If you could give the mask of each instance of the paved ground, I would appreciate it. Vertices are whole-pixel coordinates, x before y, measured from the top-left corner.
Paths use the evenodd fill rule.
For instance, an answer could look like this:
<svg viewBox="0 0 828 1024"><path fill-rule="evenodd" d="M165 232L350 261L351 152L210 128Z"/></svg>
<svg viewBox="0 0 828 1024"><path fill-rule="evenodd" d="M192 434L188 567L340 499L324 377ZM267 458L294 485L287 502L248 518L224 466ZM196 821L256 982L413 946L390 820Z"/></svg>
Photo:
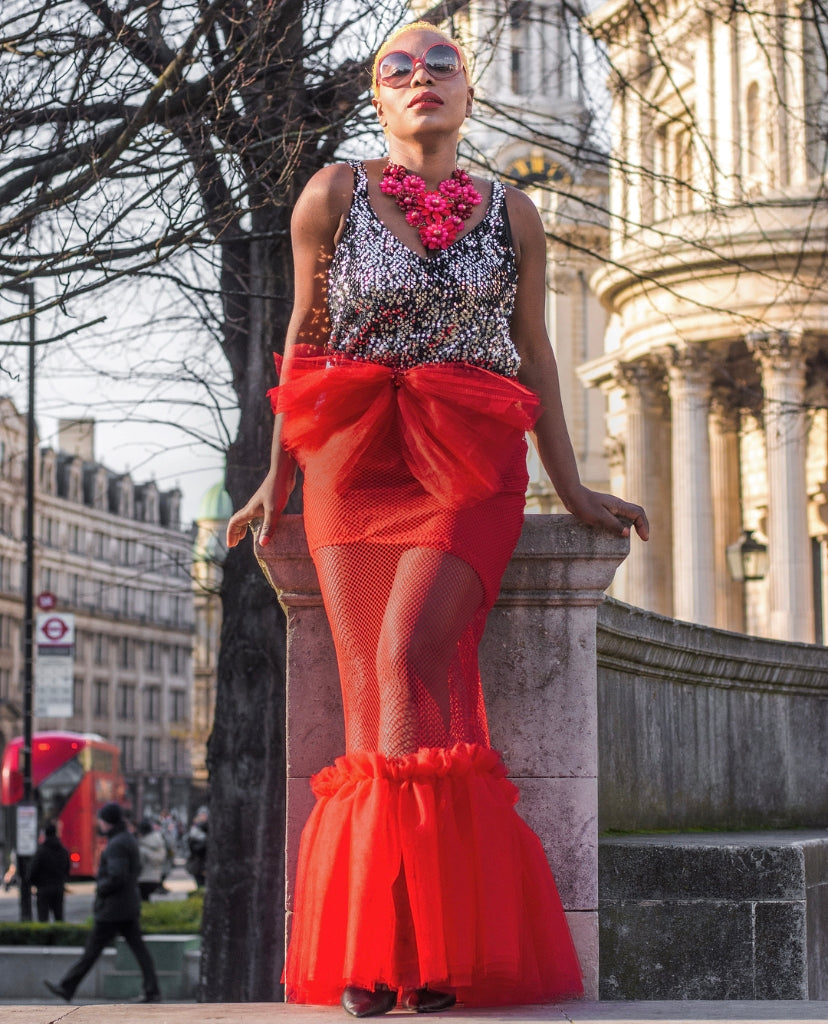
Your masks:
<svg viewBox="0 0 828 1024"><path fill-rule="evenodd" d="M538 1022L562 1022L566 1024L600 1024L607 1021L617 1024L657 1021L692 1024L701 1021L735 1021L745 1024L772 1021L788 1024L809 1021L828 1021L828 1002L707 1002L685 1001L681 1002L633 1002L569 1003L539 1007L510 1008L490 1011L455 1009L444 1014L434 1014L431 1019L478 1024L534 1024ZM155 1006L95 1005L77 1007L32 1005L0 1006L0 1024L345 1024L348 1019L339 1007L324 1008L270 1004L175 1004ZM384 1019L416 1018L415 1013L396 1011Z"/></svg>
<svg viewBox="0 0 828 1024"><path fill-rule="evenodd" d="M733 1021L745 1024L773 1021L783 1024L818 1021L828 1024L828 1002L769 1001L765 1002L713 1002L677 1001L673 1002L576 1002L538 1007L506 1008L486 1011L457 1008L448 1013L433 1015L433 1019L461 1021L465 1024L533 1024L537 1022L562 1022L566 1024L599 1024L604 1021L622 1024L656 1021L693 1024L700 1021ZM337 1007L287 1006L283 1004L202 1004L178 1003L155 1006L114 1005L109 1003L90 1003L79 1006L37 1003L19 1004L5 1003L0 996L0 1024L343 1024L350 1019ZM91 915L94 882L72 882L66 901L66 919L81 924ZM170 894L152 899L180 899L193 888L192 880L181 867L176 867L167 882ZM0 887L0 920L15 921L19 919L19 897L16 888L7 893ZM390 1015L392 1020L416 1017L412 1012L399 1010Z"/></svg>

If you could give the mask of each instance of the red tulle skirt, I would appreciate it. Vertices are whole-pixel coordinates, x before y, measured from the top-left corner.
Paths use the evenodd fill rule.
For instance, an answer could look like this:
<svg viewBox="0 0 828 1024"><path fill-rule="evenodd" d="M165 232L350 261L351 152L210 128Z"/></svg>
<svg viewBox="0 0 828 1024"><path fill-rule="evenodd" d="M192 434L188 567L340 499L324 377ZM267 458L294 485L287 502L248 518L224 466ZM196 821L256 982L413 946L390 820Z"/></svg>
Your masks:
<svg viewBox="0 0 828 1024"><path fill-rule="evenodd" d="M345 756L311 780L318 801L303 832L295 894L296 907L285 974L288 1001L335 1004L348 984L373 989L378 981L403 992L421 986L454 991L462 1004L481 1006L544 1002L583 995L581 973L561 903L539 839L513 809L518 796L495 750L461 743L451 749L423 749L407 757L390 759L368 752Z"/></svg>
<svg viewBox="0 0 828 1024"><path fill-rule="evenodd" d="M302 836L285 982L288 1001L335 1004L347 985L449 988L467 1005L533 1003L582 994L579 966L552 876L539 841L513 808L518 795L490 744L476 653L485 623L521 528L527 479L525 434L539 413L537 395L513 380L464 364L426 364L406 370L350 359L295 351L271 400L283 417L282 442L304 470L304 521L336 647L346 725L346 755L312 779L317 802ZM436 636L450 637L441 649L428 650L427 660L444 666L439 687L413 669L400 680L400 660ZM457 594L478 594L476 607L458 609ZM448 686L448 699L442 706L434 691Z"/></svg>

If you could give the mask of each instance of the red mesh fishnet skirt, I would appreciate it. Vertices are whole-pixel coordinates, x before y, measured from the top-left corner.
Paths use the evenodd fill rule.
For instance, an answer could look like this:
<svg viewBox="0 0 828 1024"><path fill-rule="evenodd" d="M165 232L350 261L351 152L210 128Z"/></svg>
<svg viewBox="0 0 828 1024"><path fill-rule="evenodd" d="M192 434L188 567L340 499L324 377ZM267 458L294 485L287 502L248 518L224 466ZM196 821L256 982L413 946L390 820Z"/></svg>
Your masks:
<svg viewBox="0 0 828 1024"><path fill-rule="evenodd" d="M284 418L282 441L304 471L304 520L337 653L346 726L346 756L311 780L318 801L303 834L295 893L295 910L285 975L287 999L298 1002L335 1003L346 985L451 988L471 1006L543 1001L582 993L580 971L561 905L539 841L514 810L517 794L490 743L476 654L486 620L521 528L527 479L525 434L538 414L537 396L513 380L464 364L426 364L403 372L373 363L301 354L294 356L272 401Z"/></svg>

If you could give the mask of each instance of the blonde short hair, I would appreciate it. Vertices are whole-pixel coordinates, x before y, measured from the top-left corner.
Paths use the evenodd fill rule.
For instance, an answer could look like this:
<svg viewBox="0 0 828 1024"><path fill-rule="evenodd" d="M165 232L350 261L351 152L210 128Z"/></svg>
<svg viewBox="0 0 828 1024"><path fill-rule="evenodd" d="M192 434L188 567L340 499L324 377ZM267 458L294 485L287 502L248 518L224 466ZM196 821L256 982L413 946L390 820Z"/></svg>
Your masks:
<svg viewBox="0 0 828 1024"><path fill-rule="evenodd" d="M414 22L400 26L389 35L379 48L374 59L372 70L372 88L375 96L379 94L378 69L380 61L391 48L396 39L403 34L413 30L425 30L435 33L459 50L465 72L468 78L469 70L469 61L462 44L438 27L426 21L419 20Z"/></svg>

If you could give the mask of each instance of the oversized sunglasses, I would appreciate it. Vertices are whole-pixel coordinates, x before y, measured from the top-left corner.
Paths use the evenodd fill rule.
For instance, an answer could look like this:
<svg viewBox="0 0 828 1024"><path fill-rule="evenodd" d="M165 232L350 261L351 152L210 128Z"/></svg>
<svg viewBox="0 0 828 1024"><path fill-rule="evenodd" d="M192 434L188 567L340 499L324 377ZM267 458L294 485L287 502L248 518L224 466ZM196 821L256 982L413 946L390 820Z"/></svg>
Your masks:
<svg viewBox="0 0 828 1024"><path fill-rule="evenodd" d="M448 43L434 43L425 50L419 58L412 54L402 50L392 51L382 57L377 69L377 82L393 88L405 86L409 83L417 66L422 65L428 75L436 80L446 80L455 77L463 68L463 60L458 48Z"/></svg>

